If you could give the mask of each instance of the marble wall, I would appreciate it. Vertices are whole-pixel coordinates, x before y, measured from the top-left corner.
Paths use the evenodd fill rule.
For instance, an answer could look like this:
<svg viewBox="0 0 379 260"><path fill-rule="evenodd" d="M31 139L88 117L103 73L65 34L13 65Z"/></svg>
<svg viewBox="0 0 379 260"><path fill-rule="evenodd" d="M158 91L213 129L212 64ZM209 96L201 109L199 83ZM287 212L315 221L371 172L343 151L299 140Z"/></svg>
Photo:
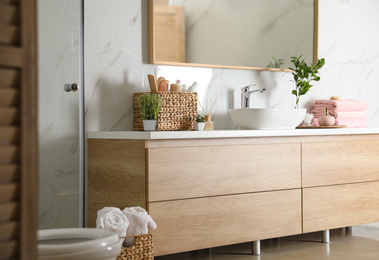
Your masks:
<svg viewBox="0 0 379 260"><path fill-rule="evenodd" d="M294 87L291 73L224 69L159 66L148 64L147 7L147 0L85 0L85 50L86 126L88 131L113 131L132 130L133 118L132 93L149 90L147 74L154 74L156 70L171 81L178 79L187 84L197 81L200 85L199 96L201 102L217 98L217 103L212 116L216 129L236 129L228 115L228 109L240 107L240 88L253 83L268 90L264 93L252 95L252 107L285 107L289 104L293 104L295 99L291 92ZM379 28L379 0L319 0L319 57L326 58L326 64L321 71L321 81L316 83L307 95L302 97L300 106L311 110L313 99L328 98L332 95L362 100L368 103L370 127L379 127L379 83Z"/></svg>

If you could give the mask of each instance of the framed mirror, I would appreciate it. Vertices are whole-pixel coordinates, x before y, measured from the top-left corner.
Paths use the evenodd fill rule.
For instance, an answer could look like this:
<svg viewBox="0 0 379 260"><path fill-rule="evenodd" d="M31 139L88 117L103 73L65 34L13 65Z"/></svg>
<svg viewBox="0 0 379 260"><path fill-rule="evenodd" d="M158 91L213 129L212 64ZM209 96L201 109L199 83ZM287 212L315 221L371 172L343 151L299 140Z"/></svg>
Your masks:
<svg viewBox="0 0 379 260"><path fill-rule="evenodd" d="M241 69L281 71L289 71L288 67L292 66L289 57L303 55L307 63L317 62L318 6L318 0L182 0L149 0L149 64L165 65Z"/></svg>

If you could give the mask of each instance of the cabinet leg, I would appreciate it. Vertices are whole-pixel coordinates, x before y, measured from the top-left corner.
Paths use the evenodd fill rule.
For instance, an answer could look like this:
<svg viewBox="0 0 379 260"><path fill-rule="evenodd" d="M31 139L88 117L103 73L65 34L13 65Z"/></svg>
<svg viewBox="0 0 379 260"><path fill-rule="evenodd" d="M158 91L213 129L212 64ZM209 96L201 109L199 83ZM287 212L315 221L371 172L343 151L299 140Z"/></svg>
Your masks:
<svg viewBox="0 0 379 260"><path fill-rule="evenodd" d="M349 227L345 227L345 234L350 235L352 234L352 228L350 225Z"/></svg>
<svg viewBox="0 0 379 260"><path fill-rule="evenodd" d="M330 243L330 230L323 230L322 233L322 240L321 238L322 243Z"/></svg>
<svg viewBox="0 0 379 260"><path fill-rule="evenodd" d="M260 241L261 240L256 240L258 241L253 241L252 244L252 254L255 255L259 255L261 254Z"/></svg>

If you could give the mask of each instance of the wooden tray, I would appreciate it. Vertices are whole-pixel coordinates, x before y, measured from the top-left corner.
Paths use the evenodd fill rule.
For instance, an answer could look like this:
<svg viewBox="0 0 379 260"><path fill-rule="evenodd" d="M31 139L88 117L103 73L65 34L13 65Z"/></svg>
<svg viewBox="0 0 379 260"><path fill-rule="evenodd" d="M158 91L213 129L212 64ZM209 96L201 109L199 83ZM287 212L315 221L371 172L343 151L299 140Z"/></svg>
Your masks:
<svg viewBox="0 0 379 260"><path fill-rule="evenodd" d="M345 125L334 125L332 126L299 126L295 128L298 129L316 129L323 128L321 129L337 128L344 128L347 126Z"/></svg>

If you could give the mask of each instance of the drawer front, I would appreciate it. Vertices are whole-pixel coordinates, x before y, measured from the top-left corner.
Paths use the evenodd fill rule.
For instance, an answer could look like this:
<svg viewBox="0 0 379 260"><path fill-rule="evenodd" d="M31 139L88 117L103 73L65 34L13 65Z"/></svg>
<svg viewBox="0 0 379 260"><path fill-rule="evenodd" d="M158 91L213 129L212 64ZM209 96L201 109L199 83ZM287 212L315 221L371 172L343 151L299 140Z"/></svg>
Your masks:
<svg viewBox="0 0 379 260"><path fill-rule="evenodd" d="M303 187L309 187L326 185L352 183L353 182L375 181L379 180L379 138L370 140L338 142L316 143L304 143L302 149L302 156L303 160L302 171L302 177Z"/></svg>
<svg viewBox="0 0 379 260"><path fill-rule="evenodd" d="M300 144L265 144L260 145L220 146L187 147L171 148L154 148L148 149L148 182L149 188L148 201L155 201L232 194L297 188L301 188L301 172Z"/></svg>
<svg viewBox="0 0 379 260"><path fill-rule="evenodd" d="M156 222L158 227L154 232L154 251L156 256L224 245L297 234L301 233L301 189L225 196L149 203L149 213Z"/></svg>
<svg viewBox="0 0 379 260"><path fill-rule="evenodd" d="M370 182L368 183L351 184L334 186L309 188L303 189L303 229L304 233L329 229L356 225L379 222L379 182Z"/></svg>

